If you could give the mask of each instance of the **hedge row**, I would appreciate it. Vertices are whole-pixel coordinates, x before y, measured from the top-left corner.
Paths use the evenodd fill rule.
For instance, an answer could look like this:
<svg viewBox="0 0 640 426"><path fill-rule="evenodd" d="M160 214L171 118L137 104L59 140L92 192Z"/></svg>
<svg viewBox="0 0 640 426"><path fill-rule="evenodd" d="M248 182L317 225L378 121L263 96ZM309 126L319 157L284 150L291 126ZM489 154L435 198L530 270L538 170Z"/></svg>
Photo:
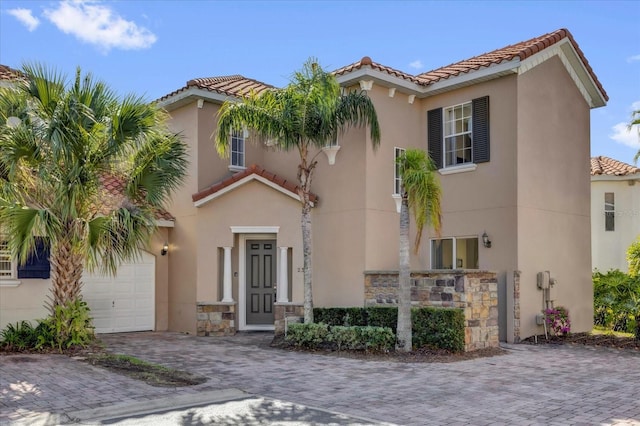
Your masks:
<svg viewBox="0 0 640 426"><path fill-rule="evenodd" d="M395 336L390 328L384 327L360 326L332 326L322 323L303 324L295 323L289 325L287 334L285 338L287 342L299 347L314 348L325 345L332 345L339 350L359 350L388 351L393 349L395 342Z"/></svg>
<svg viewBox="0 0 640 426"><path fill-rule="evenodd" d="M465 325L464 314L461 309L447 308L424 307L412 309L412 320L413 348L427 347L443 349L455 352L464 351L464 329ZM363 308L351 307L349 308L314 308L314 319L316 323L323 323L329 326L356 326L389 327L395 335L397 324L397 307L367 307Z"/></svg>

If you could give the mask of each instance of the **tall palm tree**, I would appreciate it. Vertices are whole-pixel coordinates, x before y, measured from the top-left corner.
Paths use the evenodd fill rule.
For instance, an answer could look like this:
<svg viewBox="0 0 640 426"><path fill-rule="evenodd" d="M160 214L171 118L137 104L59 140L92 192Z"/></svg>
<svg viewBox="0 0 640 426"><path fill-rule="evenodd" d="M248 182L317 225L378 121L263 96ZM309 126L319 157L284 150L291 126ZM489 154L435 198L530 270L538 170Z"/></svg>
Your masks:
<svg viewBox="0 0 640 426"><path fill-rule="evenodd" d="M316 158L322 148L336 140L336 136L350 126L369 126L370 135L374 148L378 146L380 141L380 130L374 105L366 93L359 91L342 93L340 85L332 74L324 71L313 58L304 64L302 69L294 73L289 85L282 89L269 90L257 95L252 94L240 102L225 102L219 112L215 143L218 153L225 158L229 153L229 136L232 131L246 127L252 130L262 139L274 142L281 149L285 151L295 150L299 153L300 161L297 174L298 182L298 193L302 206L301 222L303 242L304 274L304 315L305 323L313 323L312 278L312 253L311 203L310 198L313 173L317 163Z"/></svg>
<svg viewBox="0 0 640 426"><path fill-rule="evenodd" d="M417 149L408 149L398 158L397 163L402 187L401 191L402 199L400 218L399 271L398 321L397 326L397 350L409 352L412 348L412 337L409 239L410 211L413 215L417 227L414 245L414 250L417 254L420 245L422 233L425 225L431 225L439 234L441 221L441 189L435 172L436 168L432 160L425 151Z"/></svg>
<svg viewBox="0 0 640 426"><path fill-rule="evenodd" d="M104 84L78 69L71 83L63 76L41 65L24 65L22 80L16 82L15 87L0 89L0 229L20 262L25 262L34 251L39 237L45 237L50 245L52 292L51 308L81 298L81 279L84 268L114 273L120 261L136 258L156 228L155 214L169 197L171 191L179 185L186 171L186 147L179 136L169 132L165 124L166 115L154 105L132 94L120 99ZM124 195L113 197L104 187L104 179L116 179L125 185Z"/></svg>
<svg viewBox="0 0 640 426"><path fill-rule="evenodd" d="M628 130L631 131L633 127L633 126L637 126L636 129L638 133L638 137L640 138L640 110L637 110L633 111L631 120L628 126ZM634 162L636 162L636 164L639 158L640 160L640 148L634 157Z"/></svg>

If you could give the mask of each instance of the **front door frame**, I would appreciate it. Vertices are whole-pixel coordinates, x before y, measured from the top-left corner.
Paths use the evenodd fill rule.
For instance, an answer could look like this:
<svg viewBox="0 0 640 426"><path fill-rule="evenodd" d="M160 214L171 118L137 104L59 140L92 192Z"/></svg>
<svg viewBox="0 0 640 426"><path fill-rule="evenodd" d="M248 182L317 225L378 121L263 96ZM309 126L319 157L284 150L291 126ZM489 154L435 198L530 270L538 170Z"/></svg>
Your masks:
<svg viewBox="0 0 640 426"><path fill-rule="evenodd" d="M277 245L277 236L279 227L232 227L232 233L239 233L238 244L239 255L238 258L239 262L238 273L238 299L238 330L252 331L272 331L275 329L274 324L266 325L247 325L246 320L246 240L275 240ZM279 250L276 250L276 265L279 265ZM277 267L277 272L276 279L279 280L279 272Z"/></svg>

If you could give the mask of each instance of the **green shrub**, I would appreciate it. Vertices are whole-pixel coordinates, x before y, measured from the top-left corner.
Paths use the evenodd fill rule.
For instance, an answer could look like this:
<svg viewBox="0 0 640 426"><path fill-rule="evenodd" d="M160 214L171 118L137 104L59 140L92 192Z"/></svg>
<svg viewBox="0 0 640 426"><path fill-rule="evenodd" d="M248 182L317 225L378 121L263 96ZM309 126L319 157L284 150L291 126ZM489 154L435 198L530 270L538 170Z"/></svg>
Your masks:
<svg viewBox="0 0 640 426"><path fill-rule="evenodd" d="M604 274L596 270L593 275L594 295L594 324L608 330L634 333L640 339L637 319L640 315L640 275L632 276L617 270L611 270Z"/></svg>
<svg viewBox="0 0 640 426"><path fill-rule="evenodd" d="M337 325L331 326L321 323L315 323L311 324L290 324L285 340L294 346L308 348L316 348L320 347L333 346L338 350L356 350L379 351L388 351L394 348L395 342L395 336L391 329L387 327L357 326L347 326Z"/></svg>
<svg viewBox="0 0 640 426"><path fill-rule="evenodd" d="M88 306L84 301L78 300L63 306L56 306L52 316L38 321L38 325L34 328L29 321L23 321L15 325L9 324L0 334L0 347L9 351L42 350L53 348L60 350L75 346L85 346L94 340L95 336Z"/></svg>
<svg viewBox="0 0 640 426"><path fill-rule="evenodd" d="M327 340L328 330L328 325L321 323L301 324L303 323L293 323L288 326L287 333L284 340L294 345L294 346L308 348L314 348Z"/></svg>
<svg viewBox="0 0 640 426"><path fill-rule="evenodd" d="M463 311L459 309L428 307L412 309L413 339L413 348L419 348L425 346L453 351L464 351L464 330L465 324ZM332 327L337 326L351 325L389 328L394 335L397 325L397 307L377 307L353 308L314 308L314 317L319 322L325 323Z"/></svg>
<svg viewBox="0 0 640 426"><path fill-rule="evenodd" d="M424 307L412 309L412 326L413 348L427 347L443 349L455 352L459 352L464 350L465 340L465 322L463 309L445 308Z"/></svg>
<svg viewBox="0 0 640 426"><path fill-rule="evenodd" d="M0 334L0 347L9 351L21 351L33 349L35 348L37 341L37 335L34 328L29 321L22 321L15 324L8 324L4 330Z"/></svg>
<svg viewBox="0 0 640 426"><path fill-rule="evenodd" d="M73 346L85 346L95 339L95 336L89 309L85 301L79 299L62 306L56 306L53 315L49 320L55 337L56 345L59 349L66 348Z"/></svg>

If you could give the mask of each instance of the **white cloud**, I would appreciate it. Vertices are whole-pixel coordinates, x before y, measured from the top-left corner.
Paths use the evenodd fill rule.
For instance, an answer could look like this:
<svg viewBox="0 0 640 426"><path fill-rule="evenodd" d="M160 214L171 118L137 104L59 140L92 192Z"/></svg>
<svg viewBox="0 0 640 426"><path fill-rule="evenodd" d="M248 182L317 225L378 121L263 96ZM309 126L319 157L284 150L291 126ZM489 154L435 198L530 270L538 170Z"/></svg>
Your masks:
<svg viewBox="0 0 640 426"><path fill-rule="evenodd" d="M636 125L632 126L630 130L628 128L628 123L618 123L612 127L613 133L608 136L618 143L628 146L632 148L640 148L640 126Z"/></svg>
<svg viewBox="0 0 640 426"><path fill-rule="evenodd" d="M640 61L640 54L638 55L634 55L627 58L627 62L631 62Z"/></svg>
<svg viewBox="0 0 640 426"><path fill-rule="evenodd" d="M13 16L19 21L31 32L35 30L39 26L40 22L37 18L33 16L31 9L17 8L8 10L8 13Z"/></svg>
<svg viewBox="0 0 640 426"><path fill-rule="evenodd" d="M412 62L408 65L412 68L418 69L422 69L424 66L421 60L416 60Z"/></svg>
<svg viewBox="0 0 640 426"><path fill-rule="evenodd" d="M108 6L104 5L97 1L71 0L64 0L59 3L55 9L46 9L44 15L59 29L67 34L71 34L83 41L97 46L106 52L113 48L131 50L149 48L158 38L148 29L138 26L135 22L126 20L120 16Z"/></svg>
<svg viewBox="0 0 640 426"><path fill-rule="evenodd" d="M632 111L639 111L640 109L640 101L636 101L632 103L631 108Z"/></svg>

